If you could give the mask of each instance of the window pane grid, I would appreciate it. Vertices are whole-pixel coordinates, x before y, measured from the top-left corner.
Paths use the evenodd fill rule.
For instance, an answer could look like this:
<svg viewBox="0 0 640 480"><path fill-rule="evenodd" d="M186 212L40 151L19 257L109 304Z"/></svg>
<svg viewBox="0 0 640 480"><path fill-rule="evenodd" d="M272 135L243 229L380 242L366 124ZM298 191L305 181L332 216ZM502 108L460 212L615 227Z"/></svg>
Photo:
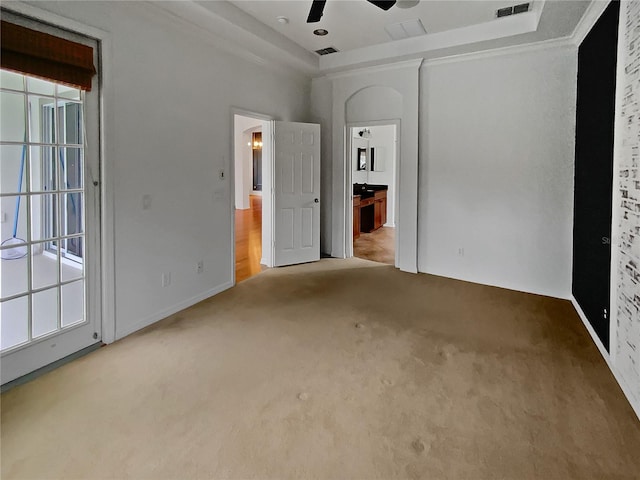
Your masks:
<svg viewBox="0 0 640 480"><path fill-rule="evenodd" d="M7 306L15 300L26 302L24 313L17 318L3 320L3 328L11 323L23 325L27 321L25 335L2 347L3 354L49 337L63 330L67 330L86 323L85 236L84 143L84 133L83 110L84 92L53 84L51 89L45 82L22 75L22 91L15 82L10 88L0 87L0 92L12 94L8 99L7 108L24 103L23 115L10 115L3 111L3 122L19 119L20 124L14 126L11 135L0 139L0 146L11 146L22 153L24 160L23 170L25 179L20 187L20 192L6 191L0 194L0 198L21 196L19 224L26 218L26 237L23 243L0 246L0 251L4 252L17 246L26 250L26 256L10 262L26 262L26 289L1 292L9 294L0 298L0 303ZM47 269L53 276L48 280L39 277L34 284L34 275L40 275ZM39 262L48 262L49 267L36 266L36 256ZM15 152L14 165L22 163ZM50 271L51 262L55 263L54 273Z"/></svg>
<svg viewBox="0 0 640 480"><path fill-rule="evenodd" d="M26 239L29 243L27 247L27 259L31 258L33 246L30 242L32 237L31 224L32 220L31 215L31 210L32 198L30 188L32 183L28 180L31 178L31 149L28 142L30 119L30 110L28 100L28 96L24 94L24 99L26 112L25 119L25 141L26 145L25 152L25 164L24 164L27 181L25 183L25 190L27 194L26 198L26 213L27 223L26 225L27 235ZM32 312L33 306L33 296L30 292L28 295L27 325L28 343L32 342L32 336L33 316ZM31 289L33 285L33 271L29 262L27 265L27 286ZM28 83L25 76L25 90Z"/></svg>
<svg viewBox="0 0 640 480"><path fill-rule="evenodd" d="M72 279L66 280L60 280L60 282L56 284L41 287L37 288L33 288L29 287L27 291L17 294L4 297L0 300L2 303L12 300L23 297L30 296L30 295L54 288L57 286L62 286L70 284L81 281L85 280L84 273L83 275Z"/></svg>
<svg viewBox="0 0 640 480"><path fill-rule="evenodd" d="M31 196L35 196L45 194L80 194L84 193L84 188L75 188L73 189L67 189L59 190L61 189L47 190L33 190L30 192L23 192L19 194L25 198ZM17 193L1 193L0 197L15 197ZM26 165L25 168L26 171Z"/></svg>
<svg viewBox="0 0 640 480"><path fill-rule="evenodd" d="M59 145L57 143L37 142L31 141L27 141L28 146L39 146L54 147ZM16 146L20 146L24 145L24 141L10 141L4 140L0 141L0 145L6 145L10 146L12 145ZM80 144L70 143L65 143L64 147L84 148L84 145Z"/></svg>
<svg viewBox="0 0 640 480"><path fill-rule="evenodd" d="M71 234L57 236L47 239L47 243L55 242L59 240L67 240L77 238L83 238L85 234L77 233L69 233ZM34 243L42 243L42 240L36 240L32 242L27 241L16 245L28 245ZM10 249L14 247L14 245L0 245L0 250L6 250Z"/></svg>

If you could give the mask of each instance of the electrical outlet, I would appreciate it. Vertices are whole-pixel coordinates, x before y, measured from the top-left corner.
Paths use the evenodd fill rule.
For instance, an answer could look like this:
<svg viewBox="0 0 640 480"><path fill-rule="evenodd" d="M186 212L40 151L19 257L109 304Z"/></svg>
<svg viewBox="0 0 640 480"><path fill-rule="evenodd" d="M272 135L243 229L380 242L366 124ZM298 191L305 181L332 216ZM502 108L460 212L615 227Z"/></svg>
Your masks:
<svg viewBox="0 0 640 480"><path fill-rule="evenodd" d="M147 210L150 208L151 204L151 196L147 194L144 194L142 198L142 208L143 210Z"/></svg>
<svg viewBox="0 0 640 480"><path fill-rule="evenodd" d="M202 260L201 260L197 262L196 267L196 273L198 274L202 274L204 270L204 264Z"/></svg>
<svg viewBox="0 0 640 480"><path fill-rule="evenodd" d="M464 257L464 248L460 247L459 249L458 247L458 256Z"/></svg>
<svg viewBox="0 0 640 480"><path fill-rule="evenodd" d="M165 273L162 273L161 280L162 287L168 287L171 283L171 273L169 272Z"/></svg>

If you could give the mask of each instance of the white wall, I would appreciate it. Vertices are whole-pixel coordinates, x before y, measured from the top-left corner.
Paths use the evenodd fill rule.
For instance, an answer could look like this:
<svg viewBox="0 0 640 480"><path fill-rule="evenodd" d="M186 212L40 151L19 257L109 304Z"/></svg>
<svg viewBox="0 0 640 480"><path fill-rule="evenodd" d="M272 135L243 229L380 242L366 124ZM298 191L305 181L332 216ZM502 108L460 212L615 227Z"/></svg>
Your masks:
<svg viewBox="0 0 640 480"><path fill-rule="evenodd" d="M109 157L105 159L114 176L115 220L116 336L121 337L196 301L231 285L234 265L232 250L232 199L229 174L222 181L218 177L219 169L230 172L232 150L232 107L259 112L287 121L307 121L310 79L287 72L279 72L217 50L215 41L201 31L162 13L154 5L138 2L32 2L35 6L111 33L111 53L106 59L106 79L113 91L112 101L105 105L105 114L114 121L107 123L105 135ZM143 193L152 197L151 208L143 211L140 204ZM171 272L171 286L161 288L162 272ZM196 274L197 260L204 260L204 273Z"/></svg>
<svg viewBox="0 0 640 480"><path fill-rule="evenodd" d="M332 202L333 190L333 133L332 90L333 86L331 81L326 77L313 78L310 98L311 110L310 122L321 124L321 186L320 221L321 253L330 254L332 250L332 212L333 206Z"/></svg>
<svg viewBox="0 0 640 480"><path fill-rule="evenodd" d="M262 127L263 121L256 119L239 115L234 115L234 159L235 205L236 209L246 209L250 208L250 203L249 196L252 190L252 176L253 172L252 157L252 148L248 145L251 141L251 131L261 131Z"/></svg>
<svg viewBox="0 0 640 480"><path fill-rule="evenodd" d="M571 289L571 271L574 141L577 66L577 51L573 46L423 66L421 76L419 220L419 270L448 277L569 299Z"/></svg>

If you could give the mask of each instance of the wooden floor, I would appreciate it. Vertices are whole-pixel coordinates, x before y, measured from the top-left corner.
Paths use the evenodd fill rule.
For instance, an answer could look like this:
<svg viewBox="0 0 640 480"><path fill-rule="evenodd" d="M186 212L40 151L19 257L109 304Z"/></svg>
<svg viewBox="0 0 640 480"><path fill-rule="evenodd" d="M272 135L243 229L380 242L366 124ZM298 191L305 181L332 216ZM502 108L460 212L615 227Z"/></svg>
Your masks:
<svg viewBox="0 0 640 480"><path fill-rule="evenodd" d="M240 282L257 274L266 268L260 264L262 253L262 197L251 195L250 200L250 208L245 210L235 210L235 217L236 259L235 265L236 273L236 282ZM354 256L377 262L391 265L395 265L395 229L391 227L383 227L371 233L361 233L360 237L354 241Z"/></svg>
<svg viewBox="0 0 640 480"><path fill-rule="evenodd" d="M260 264L262 252L262 196L250 195L250 208L245 210L236 209L235 214L235 233L236 261L235 266L237 283L259 273L263 268Z"/></svg>
<svg viewBox="0 0 640 480"><path fill-rule="evenodd" d="M370 233L361 233L359 238L354 241L354 256L360 258L386 264L395 265L395 228L389 227L383 227Z"/></svg>

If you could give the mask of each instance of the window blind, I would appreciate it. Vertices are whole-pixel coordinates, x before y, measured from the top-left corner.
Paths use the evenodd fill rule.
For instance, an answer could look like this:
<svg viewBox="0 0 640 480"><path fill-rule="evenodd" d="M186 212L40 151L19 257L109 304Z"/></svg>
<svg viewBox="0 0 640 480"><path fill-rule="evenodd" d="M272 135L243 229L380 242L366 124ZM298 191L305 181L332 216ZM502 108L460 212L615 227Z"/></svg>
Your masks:
<svg viewBox="0 0 640 480"><path fill-rule="evenodd" d="M87 91L91 90L92 77L97 73L93 61L93 48L82 44L14 24L3 20L1 21L0 62L2 68L47 79Z"/></svg>

